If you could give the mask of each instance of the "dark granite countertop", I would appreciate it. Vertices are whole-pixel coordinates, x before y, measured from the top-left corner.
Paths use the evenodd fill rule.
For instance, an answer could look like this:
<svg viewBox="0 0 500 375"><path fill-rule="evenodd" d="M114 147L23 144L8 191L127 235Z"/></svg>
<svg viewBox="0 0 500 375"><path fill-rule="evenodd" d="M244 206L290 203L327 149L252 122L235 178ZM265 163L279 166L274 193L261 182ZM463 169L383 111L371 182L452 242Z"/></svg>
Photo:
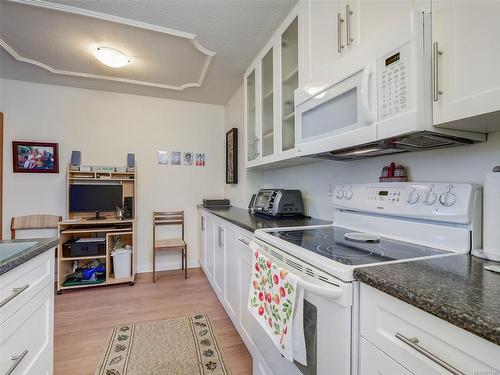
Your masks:
<svg viewBox="0 0 500 375"><path fill-rule="evenodd" d="M394 264L360 268L354 271L354 277L358 280L438 317L494 343L500 346L500 274L482 269L486 265L499 265L498 262L485 261L467 254Z"/></svg>
<svg viewBox="0 0 500 375"><path fill-rule="evenodd" d="M238 207L220 208L207 208L199 204L198 207L207 211L240 227L251 232L253 232L258 229L273 228L284 227L301 226L320 225L331 224L331 222L319 219L309 218L270 218L260 215L255 215L247 209L237 208Z"/></svg>
<svg viewBox="0 0 500 375"><path fill-rule="evenodd" d="M59 240L56 238L36 238L34 239L30 239L8 240L0 241L0 275L1 275L21 265L44 252L57 246Z"/></svg>

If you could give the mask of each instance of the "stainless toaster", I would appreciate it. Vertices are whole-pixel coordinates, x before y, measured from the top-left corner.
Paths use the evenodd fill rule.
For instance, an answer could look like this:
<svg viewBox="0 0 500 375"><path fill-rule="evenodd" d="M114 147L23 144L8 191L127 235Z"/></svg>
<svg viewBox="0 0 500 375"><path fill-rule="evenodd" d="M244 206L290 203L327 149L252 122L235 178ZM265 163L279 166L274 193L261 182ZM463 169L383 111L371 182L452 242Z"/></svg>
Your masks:
<svg viewBox="0 0 500 375"><path fill-rule="evenodd" d="M255 213L276 217L289 216L305 216L301 190L273 189L260 189L255 199L252 208Z"/></svg>

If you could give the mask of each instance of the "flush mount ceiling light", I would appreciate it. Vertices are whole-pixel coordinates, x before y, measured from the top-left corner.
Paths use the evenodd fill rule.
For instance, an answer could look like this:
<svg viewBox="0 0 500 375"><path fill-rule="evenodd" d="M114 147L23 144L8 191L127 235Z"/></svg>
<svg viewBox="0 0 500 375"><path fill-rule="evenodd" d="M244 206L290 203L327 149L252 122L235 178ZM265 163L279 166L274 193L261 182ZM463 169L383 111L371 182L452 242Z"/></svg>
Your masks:
<svg viewBox="0 0 500 375"><path fill-rule="evenodd" d="M102 63L110 67L115 68L119 68L124 66L130 63L130 58L120 51L116 49L108 47L98 47L95 53L95 57Z"/></svg>

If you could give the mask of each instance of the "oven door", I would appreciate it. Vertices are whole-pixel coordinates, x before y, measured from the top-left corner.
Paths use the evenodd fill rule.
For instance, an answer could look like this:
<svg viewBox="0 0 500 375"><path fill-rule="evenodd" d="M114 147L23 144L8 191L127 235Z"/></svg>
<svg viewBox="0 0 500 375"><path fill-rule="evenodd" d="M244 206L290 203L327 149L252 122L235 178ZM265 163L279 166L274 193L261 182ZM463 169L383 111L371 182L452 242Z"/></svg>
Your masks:
<svg viewBox="0 0 500 375"><path fill-rule="evenodd" d="M297 155L304 156L321 153L375 141L377 137L376 117L377 118L376 67L374 63L364 67L347 78L318 93L312 92L310 98L296 106L296 133Z"/></svg>
<svg viewBox="0 0 500 375"><path fill-rule="evenodd" d="M299 285L304 288L304 329L307 357L307 367L297 362L290 362L282 356L269 337L257 321L253 321L252 331L252 338L261 358L265 362L265 366L253 366L267 369L273 373L267 375L318 375L331 373L332 369L337 369L337 374L350 374L351 364L351 331L352 285L335 280L336 286L329 282L323 282L297 269L306 264L284 252L273 247L271 252L268 245L260 245L258 251L280 266L300 277ZM313 272L321 276L321 271L314 269ZM307 265L308 273L311 274L312 267ZM295 263L295 266L288 266Z"/></svg>

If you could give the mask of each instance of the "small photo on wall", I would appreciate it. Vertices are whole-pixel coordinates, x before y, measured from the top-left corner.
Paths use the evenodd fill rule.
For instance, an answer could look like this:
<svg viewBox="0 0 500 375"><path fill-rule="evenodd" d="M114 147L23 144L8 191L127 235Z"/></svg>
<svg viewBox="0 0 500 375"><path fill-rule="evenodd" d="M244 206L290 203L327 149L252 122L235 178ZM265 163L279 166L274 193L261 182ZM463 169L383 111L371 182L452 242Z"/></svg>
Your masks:
<svg viewBox="0 0 500 375"><path fill-rule="evenodd" d="M195 156L195 165L198 166L205 166L206 164L206 158L205 153L196 153Z"/></svg>
<svg viewBox="0 0 500 375"><path fill-rule="evenodd" d="M183 152L183 165L186 166L192 166L193 164L193 153L191 152Z"/></svg>
<svg viewBox="0 0 500 375"><path fill-rule="evenodd" d="M168 163L168 151L158 151L158 164L167 165Z"/></svg>
<svg viewBox="0 0 500 375"><path fill-rule="evenodd" d="M170 154L170 161L171 165L181 165L181 152L177 151L171 151Z"/></svg>

